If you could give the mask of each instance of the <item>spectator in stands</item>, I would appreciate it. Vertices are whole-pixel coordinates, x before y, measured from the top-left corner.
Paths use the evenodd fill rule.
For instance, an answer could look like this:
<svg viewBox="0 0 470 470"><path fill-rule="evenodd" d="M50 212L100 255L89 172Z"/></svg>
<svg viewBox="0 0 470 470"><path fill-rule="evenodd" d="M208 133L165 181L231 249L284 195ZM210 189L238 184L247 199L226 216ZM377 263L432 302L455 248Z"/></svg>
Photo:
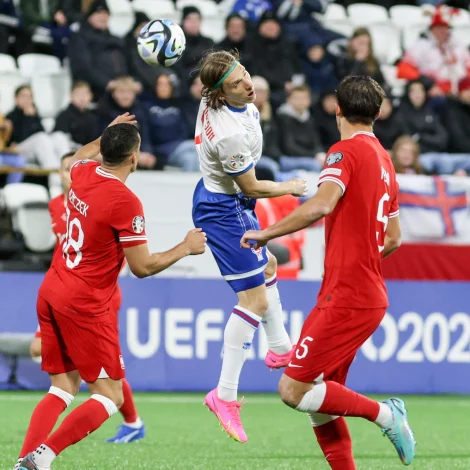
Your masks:
<svg viewBox="0 0 470 470"><path fill-rule="evenodd" d="M56 146L50 135L46 134L41 123L41 119L34 104L31 88L27 85L22 85L15 92L15 108L5 117L12 122L13 128L10 139L9 145L11 149L24 155L29 163L39 163L40 167L46 169L58 169L60 166L60 158L67 150ZM49 179L49 185L52 186L60 185L60 178L56 175L51 175Z"/></svg>
<svg viewBox="0 0 470 470"><path fill-rule="evenodd" d="M330 59L326 54L323 43L314 37L310 38L306 38L303 43L302 63L303 67L303 71L306 77L307 84L310 86L311 90L314 95L320 95L326 90L336 87L338 81L335 75L334 65Z"/></svg>
<svg viewBox="0 0 470 470"><path fill-rule="evenodd" d="M336 58L335 70L338 81L349 75L367 75L371 77L384 87L386 87L386 82L380 68L379 60L374 56L372 38L367 28L360 27L356 29L349 40L346 49L341 52Z"/></svg>
<svg viewBox="0 0 470 470"><path fill-rule="evenodd" d="M58 4L58 0L19 0L19 6L21 11L23 23L26 30L32 37L36 52L52 54L62 59L66 56L66 46L70 32L65 15L57 14Z"/></svg>
<svg viewBox="0 0 470 470"><path fill-rule="evenodd" d="M108 30L108 26L110 13L107 5L100 0L96 0L88 11L86 21L82 23L79 31L71 35L69 45L69 53L72 75L74 80L82 80L88 82L91 86L96 99L102 96L106 89L112 88L114 79L119 76L128 75L128 71L124 45L124 41L120 38L111 35Z"/></svg>
<svg viewBox="0 0 470 470"><path fill-rule="evenodd" d="M395 141L401 136L407 134L407 130L400 114L393 106L391 94L387 94L387 97L383 100L378 119L374 122L374 133L384 148L388 150L391 150Z"/></svg>
<svg viewBox="0 0 470 470"><path fill-rule="evenodd" d="M399 107L398 111L399 115L398 119L402 121L407 134L413 137L420 144L422 153L431 152L440 152L445 151L447 147L448 137L447 132L440 122L439 118L433 111L427 101L427 96L425 86L421 80L415 80L408 83L406 89L406 93Z"/></svg>
<svg viewBox="0 0 470 470"><path fill-rule="evenodd" d="M20 20L20 16L15 5L14 0L0 0L0 53L16 56L33 51L30 35L27 34Z"/></svg>
<svg viewBox="0 0 470 470"><path fill-rule="evenodd" d="M8 120L0 113L0 166L7 166L20 168L25 166L26 162L23 156L17 154L15 150L8 147L8 143L10 140L13 128L12 122ZM8 174L6 182L7 184L21 182L24 176L22 172L16 173L17 172Z"/></svg>
<svg viewBox="0 0 470 470"><path fill-rule="evenodd" d="M259 21L263 14L267 11L272 10L272 5L271 1L267 0L236 0L232 8L232 12L241 16L247 21L247 26L253 29Z"/></svg>
<svg viewBox="0 0 470 470"><path fill-rule="evenodd" d="M148 128L149 124L147 109L137 98L137 94L140 89L137 82L134 81L132 77L120 77L114 80L113 86L108 93L103 96L98 103L97 112L99 119L99 134L118 116L127 112L135 115L138 123L141 140L141 151L139 157L138 165L143 168L154 168L157 162L156 158L152 153L152 146Z"/></svg>
<svg viewBox="0 0 470 470"><path fill-rule="evenodd" d="M459 93L457 97L450 96L441 111L442 122L446 128L449 135L449 143L448 148L449 152L470 154L470 78L467 77L459 83Z"/></svg>
<svg viewBox="0 0 470 470"><path fill-rule="evenodd" d="M466 45L457 38L453 36L450 29L451 13L447 6L441 4L435 11L430 28L425 37L421 37L415 44L408 49L398 67L398 77L409 80L415 80L424 75L434 80L435 85L430 91L430 96L438 96L451 93L458 94L458 83L469 74L470 64L470 53Z"/></svg>
<svg viewBox="0 0 470 470"><path fill-rule="evenodd" d="M205 52L213 47L214 43L212 39L206 37L201 34L201 14L199 9L193 6L187 6L183 8L182 15L182 28L186 37L186 48L182 57L176 66L180 73L180 77L184 80L188 75L197 65Z"/></svg>
<svg viewBox="0 0 470 470"><path fill-rule="evenodd" d="M78 148L98 138L100 134L98 118L95 113L90 110L90 106L93 96L89 84L82 81L77 81L73 84L70 96L71 102L68 107L61 112L56 119L54 131L52 136L55 140L62 139L61 145L70 149L74 148Z"/></svg>
<svg viewBox="0 0 470 470"><path fill-rule="evenodd" d="M320 99L314 109L314 117L315 121L321 141L323 149L327 150L334 144L340 140L340 135L337 124L336 117L336 94L334 89L331 89L324 92L320 97Z"/></svg>
<svg viewBox="0 0 470 470"><path fill-rule="evenodd" d="M397 174L401 174L405 173L410 174L424 174L425 172L418 160L420 153L420 146L411 136L402 136L396 140L393 146L391 156Z"/></svg>
<svg viewBox="0 0 470 470"><path fill-rule="evenodd" d="M81 22L85 19L86 13L90 7L94 0L59 0L58 9L54 17L55 21L59 24L66 25L64 24L70 25Z"/></svg>
<svg viewBox="0 0 470 470"><path fill-rule="evenodd" d="M129 72L137 82L141 83L145 92L149 93L153 93L156 79L164 70L164 68L159 66L150 66L143 61L138 52L136 45L137 38L141 30L150 20L146 14L141 12L135 12L135 21L131 30L125 38L127 59Z"/></svg>
<svg viewBox="0 0 470 470"><path fill-rule="evenodd" d="M189 79L189 93L182 101L182 108L188 131L188 139L194 139L195 125L197 118L202 97L202 92L203 86L199 74L193 74Z"/></svg>
<svg viewBox="0 0 470 470"><path fill-rule="evenodd" d="M305 85L292 88L288 95L287 102L280 107L277 113L277 119L279 138L279 144L282 155L280 159L280 167L281 171L301 170L314 171L319 171L322 167L325 157L325 153L319 136L317 132L315 122L310 112L311 100L311 90Z"/></svg>
<svg viewBox="0 0 470 470"><path fill-rule="evenodd" d="M180 99L175 98L175 93L174 86L170 78L167 74L162 74L157 79L155 89L155 95L148 103L148 110L150 114L149 121L150 134L154 153L158 157L157 169L162 169L167 164L179 167L186 171L199 171L199 161L196 149L194 143L194 138L188 139L189 132L182 108Z"/></svg>
<svg viewBox="0 0 470 470"><path fill-rule="evenodd" d="M242 58L244 63L250 63L250 50L251 48L247 36L246 25L246 21L243 17L236 13L232 13L227 17L225 22L226 36L221 42L216 45L217 50L218 49L230 51L236 49Z"/></svg>
<svg viewBox="0 0 470 470"><path fill-rule="evenodd" d="M276 108L285 101L286 93L289 90L296 84L302 83L303 79L300 61L297 56L296 49L293 44L289 42L283 37L280 23L273 12L268 11L263 14L260 20L258 27L258 31L253 41L252 54L252 62L246 65L252 75L259 75L263 77L268 81L271 92L271 101L274 107Z"/></svg>

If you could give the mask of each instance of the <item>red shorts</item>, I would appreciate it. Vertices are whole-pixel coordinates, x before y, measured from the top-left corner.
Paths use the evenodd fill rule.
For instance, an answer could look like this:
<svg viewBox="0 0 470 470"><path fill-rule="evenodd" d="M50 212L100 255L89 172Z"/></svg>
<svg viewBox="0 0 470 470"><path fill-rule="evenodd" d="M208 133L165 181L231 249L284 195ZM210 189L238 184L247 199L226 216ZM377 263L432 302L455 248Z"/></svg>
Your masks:
<svg viewBox="0 0 470 470"><path fill-rule="evenodd" d="M52 308L50 304L38 295L37 310L41 335L42 347L41 351L42 359L42 369L51 374L58 374L77 370L84 381L89 382L94 382L99 378L105 378L109 377L115 380L125 378L125 369L119 342L118 327L114 310L110 310L111 315L104 315L100 321L91 323L77 316L67 316Z"/></svg>
<svg viewBox="0 0 470 470"><path fill-rule="evenodd" d="M315 307L309 315L304 324L296 350L290 363L285 370L285 374L295 380L305 383L311 383L318 381L332 380L344 385L351 364L358 350L379 326L386 312L386 308L370 309L357 309L336 307L324 308Z"/></svg>

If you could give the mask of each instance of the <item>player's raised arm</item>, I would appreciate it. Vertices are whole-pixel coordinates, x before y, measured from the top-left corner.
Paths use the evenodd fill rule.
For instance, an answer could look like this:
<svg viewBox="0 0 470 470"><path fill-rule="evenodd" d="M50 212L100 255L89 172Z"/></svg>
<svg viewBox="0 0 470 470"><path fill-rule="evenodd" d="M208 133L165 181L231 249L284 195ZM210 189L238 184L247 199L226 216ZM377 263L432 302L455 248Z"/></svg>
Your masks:
<svg viewBox="0 0 470 470"><path fill-rule="evenodd" d="M239 176L235 176L234 179L237 184L240 188L245 196L248 197L257 199L262 198L271 198L288 194L300 197L306 196L308 191L306 180L299 178L294 178L286 182L276 182L264 180L258 180L256 177L254 168L253 168Z"/></svg>
<svg viewBox="0 0 470 470"><path fill-rule="evenodd" d="M204 253L207 239L205 234L201 229L197 228L189 231L184 240L173 248L164 252L151 254L147 244L142 244L124 249L124 253L132 273L136 276L140 278L148 277L163 271L184 257L191 255L196 255Z"/></svg>
<svg viewBox="0 0 470 470"><path fill-rule="evenodd" d="M401 245L401 230L400 226L399 217L395 217L389 218L387 229L385 234L384 249L382 252L382 258L385 258L391 254L398 249Z"/></svg>
<svg viewBox="0 0 470 470"><path fill-rule="evenodd" d="M101 136L99 138L91 142L84 146L76 152L73 158L72 165L76 162L82 160L88 160L90 159L97 160L100 154L100 148ZM108 127L121 123L125 123L129 124L136 125L135 115L132 115L127 112L118 117L110 123Z"/></svg>
<svg viewBox="0 0 470 470"><path fill-rule="evenodd" d="M266 245L268 241L300 230L305 228L316 222L331 213L334 209L337 203L343 194L342 189L338 184L328 181L324 181L320 186L316 194L310 199L282 220L262 231L247 231L243 236L241 240L241 246L244 248L255 248Z"/></svg>

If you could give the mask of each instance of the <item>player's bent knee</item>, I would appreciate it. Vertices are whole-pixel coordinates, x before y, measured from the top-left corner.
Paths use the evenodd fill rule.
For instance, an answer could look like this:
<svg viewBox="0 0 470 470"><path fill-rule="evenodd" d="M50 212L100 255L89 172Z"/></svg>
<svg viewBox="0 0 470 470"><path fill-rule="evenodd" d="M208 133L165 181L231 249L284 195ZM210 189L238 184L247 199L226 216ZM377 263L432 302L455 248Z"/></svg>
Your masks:
<svg viewBox="0 0 470 470"><path fill-rule="evenodd" d="M288 406L292 408L296 408L300 402L302 398L302 394L298 391L295 385L295 381L283 374L279 382L278 387L278 391L283 402Z"/></svg>
<svg viewBox="0 0 470 470"><path fill-rule="evenodd" d="M277 269L277 261L276 257L269 252L268 253L268 263L266 267L264 272L265 274L265 278L268 279L272 278L276 273Z"/></svg>

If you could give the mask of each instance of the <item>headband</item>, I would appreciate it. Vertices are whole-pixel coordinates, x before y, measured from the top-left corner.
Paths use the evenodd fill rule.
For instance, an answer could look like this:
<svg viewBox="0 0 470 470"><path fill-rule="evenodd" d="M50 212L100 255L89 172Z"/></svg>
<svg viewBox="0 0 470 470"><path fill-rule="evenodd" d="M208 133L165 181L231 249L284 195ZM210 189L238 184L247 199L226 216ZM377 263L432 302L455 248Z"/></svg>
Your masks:
<svg viewBox="0 0 470 470"><path fill-rule="evenodd" d="M233 64L231 66L228 70L222 77L212 88L212 90L214 90L218 89L233 71L239 63L237 60L234 60Z"/></svg>

